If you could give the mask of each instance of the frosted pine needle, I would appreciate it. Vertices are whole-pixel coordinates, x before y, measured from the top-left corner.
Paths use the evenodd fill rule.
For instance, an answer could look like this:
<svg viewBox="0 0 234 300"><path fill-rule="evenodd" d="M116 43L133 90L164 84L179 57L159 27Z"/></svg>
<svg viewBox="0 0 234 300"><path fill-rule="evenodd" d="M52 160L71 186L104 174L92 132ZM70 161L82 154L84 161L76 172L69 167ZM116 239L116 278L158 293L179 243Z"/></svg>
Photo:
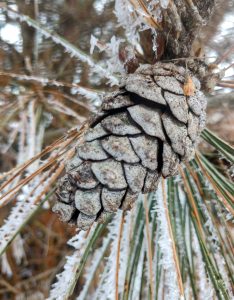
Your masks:
<svg viewBox="0 0 234 300"><path fill-rule="evenodd" d="M63 300L68 298L74 283L75 278L74 277L82 258L82 254L84 253L85 247L89 242L89 238L92 236L92 232L95 230L95 226L93 226L89 233L88 238L86 233L85 232L81 232L74 236L68 243L68 244L72 246L76 249L72 255L66 257L66 264L64 265L64 269L61 273L56 276L57 278L57 282L53 284L50 294L47 300Z"/></svg>
<svg viewBox="0 0 234 300"><path fill-rule="evenodd" d="M64 38L53 32L51 32L36 21L31 18L30 17L8 8L7 10L11 13L9 16L20 20L20 22L25 22L30 26L36 29L46 38L51 38L55 43L60 45L63 46L66 52L70 53L71 57L76 57L90 66L99 74L107 78L111 81L113 85L118 83L117 79L106 71L101 65L96 62L93 61L90 56L89 56L85 53L66 40Z"/></svg>
<svg viewBox="0 0 234 300"><path fill-rule="evenodd" d="M168 299L180 299L180 290L179 292L177 277L175 261L174 262L173 256L172 241L169 232L168 223L165 210L163 196L162 184L160 184L156 193L156 204L154 208L157 214L157 223L159 227L159 233L158 244L162 253L162 257L160 262L165 273L165 277L164 286L168 288L166 288L166 294Z"/></svg>

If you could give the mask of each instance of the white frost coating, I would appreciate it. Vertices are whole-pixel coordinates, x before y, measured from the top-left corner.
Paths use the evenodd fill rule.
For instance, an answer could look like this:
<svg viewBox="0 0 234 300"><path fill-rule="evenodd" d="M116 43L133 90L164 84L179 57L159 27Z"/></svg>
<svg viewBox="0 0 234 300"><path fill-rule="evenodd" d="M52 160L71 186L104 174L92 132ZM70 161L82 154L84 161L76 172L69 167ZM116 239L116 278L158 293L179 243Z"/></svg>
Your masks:
<svg viewBox="0 0 234 300"><path fill-rule="evenodd" d="M128 39L131 43L134 43L139 40L139 35L137 32L134 17L133 9L129 1L123 0L116 0L115 3L115 10L114 12L117 18L119 25L123 27L126 31L126 35Z"/></svg>
<svg viewBox="0 0 234 300"><path fill-rule="evenodd" d="M119 278L118 287L119 293L123 293L124 291L125 285L124 287L126 274L127 266L127 261L129 256L130 244L129 246L130 241L129 236L130 236L131 226L131 217L132 213L128 211L125 216L125 222L123 227L121 243L120 250L120 257L119 274Z"/></svg>
<svg viewBox="0 0 234 300"><path fill-rule="evenodd" d="M160 0L160 4L163 9L166 9L169 3L169 0Z"/></svg>
<svg viewBox="0 0 234 300"><path fill-rule="evenodd" d="M94 49L97 45L98 41L98 39L92 35L91 34L90 43L90 54L92 55L94 51Z"/></svg>
<svg viewBox="0 0 234 300"><path fill-rule="evenodd" d="M39 83L43 85L44 86L49 85L53 85L59 87L65 87L67 86L72 88L73 95L74 94L79 94L90 100L94 101L99 100L101 92L100 94L92 90L78 85L74 83L72 84L67 84L59 81L53 80L51 80L45 77L33 76L29 76L27 75L10 73L0 72L0 76L1 74L9 76L12 78L16 78L17 80L28 81L34 81Z"/></svg>
<svg viewBox="0 0 234 300"><path fill-rule="evenodd" d="M111 39L110 43L107 44L106 52L107 52L109 59L105 62L107 62L107 69L110 74L121 73L119 74L124 74L125 72L123 65L120 61L119 58L119 50L120 44L124 41L123 39L119 39L114 36Z"/></svg>
<svg viewBox="0 0 234 300"><path fill-rule="evenodd" d="M146 25L142 16L144 16L144 13L138 11L139 15L136 12L134 8L128 0L116 0L115 3L115 14L117 18L119 25L123 27L124 28L126 32L126 36L130 43L135 44L139 41L139 36L138 29L143 29L143 26L147 26L144 28L147 29L150 27Z"/></svg>
<svg viewBox="0 0 234 300"><path fill-rule="evenodd" d="M162 254L162 258L159 264L161 264L163 269L165 273L165 279L164 283L165 289L165 299L180 299L180 293L178 287L177 277L175 263L173 258L173 254L172 243L169 232L169 229L166 216L166 212L164 206L164 202L162 188L162 184L159 184L158 188L156 192L156 204L154 208L157 214L157 225L159 229L158 234L159 235L158 240L158 245L160 248ZM165 189L166 191L166 186Z"/></svg>
<svg viewBox="0 0 234 300"><path fill-rule="evenodd" d="M1 270L2 274L4 274L8 277L10 277L8 278L12 277L13 273L12 271L6 255L6 253L2 253L4 254L0 257L1 266Z"/></svg>
<svg viewBox="0 0 234 300"><path fill-rule="evenodd" d="M81 95L85 97L85 98L96 102L96 101L100 101L100 99L101 93L98 93L85 88L80 86L81 87L74 87L72 90L72 92L75 94L76 93Z"/></svg>
<svg viewBox="0 0 234 300"><path fill-rule="evenodd" d="M188 276L185 283L184 284L184 291L185 299L191 299L191 296L193 292L191 286L191 282L189 278L189 276Z"/></svg>
<svg viewBox="0 0 234 300"><path fill-rule="evenodd" d="M150 260L148 248L147 231L147 229L145 225L144 228L144 242L146 250L147 263L146 266L147 266L144 271L145 277L147 281L146 285L144 287L144 294L147 295L148 295L150 283L150 269L149 264L150 266ZM149 231L151 234L152 230L152 223L149 223ZM153 274L152 278L153 282L153 286L154 284L155 278L153 276L155 275ZM153 290L152 297L153 299L154 297L154 292Z"/></svg>
<svg viewBox="0 0 234 300"><path fill-rule="evenodd" d="M0 254L3 253L8 244L20 230L21 228L28 219L38 208L38 206L34 204L35 200L43 191L49 180L46 181L38 188L36 193L31 196L32 191L33 191L40 181L36 180L29 185L25 185L22 189L22 194L18 196L17 201L14 207L13 207L9 216L5 221L4 225L0 229Z"/></svg>
<svg viewBox="0 0 234 300"><path fill-rule="evenodd" d="M91 229L89 233L88 237L86 237L86 232L82 231L77 234L71 239L68 242L69 245L74 247L77 250L71 255L66 257L66 262L64 266L64 270L59 274L56 275L57 281L57 282L52 285L52 290L51 288L50 294L47 300L63 300L68 298L69 290L74 282L75 279L74 276L79 265L83 256L86 246L89 242L96 227L96 223Z"/></svg>
<svg viewBox="0 0 234 300"><path fill-rule="evenodd" d="M211 283L209 278L207 277L204 263L198 239L196 235L194 227L192 227L192 238L194 254L195 269L197 274L197 278L199 291L199 299L203 299L210 300L214 299L215 295L215 292L212 284Z"/></svg>
<svg viewBox="0 0 234 300"><path fill-rule="evenodd" d="M186 196L183 189L182 189L180 185L178 185L178 188L179 200L182 207L182 211L186 212L184 213L184 219L185 224L184 227L184 233L185 239L184 237L185 246L187 250L187 254L190 265L192 265L192 255L193 255L191 250L192 248L190 234L190 228L191 224L190 223L189 208L187 204L187 201ZM185 248L184 249L185 251Z"/></svg>
<svg viewBox="0 0 234 300"><path fill-rule="evenodd" d="M18 234L12 243L13 254L17 264L19 265L22 261L22 260L25 256L24 245L24 241L21 236L22 235Z"/></svg>
<svg viewBox="0 0 234 300"><path fill-rule="evenodd" d="M221 275L223 279L223 283L224 283L228 292L230 296L230 298L233 294L232 290L232 286L231 279L227 271L227 267L226 263L224 259L220 253L219 251L215 253L214 252L214 256L218 267L218 270ZM231 266L229 266L230 268L231 270Z"/></svg>
<svg viewBox="0 0 234 300"><path fill-rule="evenodd" d="M230 216L230 212L227 210L226 206L222 205L222 212L218 213L218 216L222 217L223 219L223 217L228 221L233 218L232 213ZM207 178L205 177L203 178L205 187L203 188L206 189L208 191L209 191L210 194L214 196L215 194L216 198L219 198L215 193L213 188L211 184ZM198 166L197 168L194 168L195 172L201 174L202 176L201 171L201 170ZM215 199L214 202L217 203L217 199Z"/></svg>
<svg viewBox="0 0 234 300"><path fill-rule="evenodd" d="M36 148L35 150L36 144L36 118L34 113L35 105L35 100L31 100L33 101L30 101L28 106L27 113L29 121L28 127L26 132L27 140L27 148L26 148L28 159L32 158L36 153ZM29 172L32 172L36 170L37 164L33 164L29 166Z"/></svg>
<svg viewBox="0 0 234 300"><path fill-rule="evenodd" d="M99 281L99 285L92 299L115 299L115 280L116 268L119 266L116 266L116 260L118 245L118 238L119 228L121 220L122 212L123 211L119 210L118 211L115 216L111 223L107 226L111 234L111 237L112 241L110 247L110 253L107 259L104 270L103 271L101 277Z"/></svg>
<svg viewBox="0 0 234 300"><path fill-rule="evenodd" d="M115 77L108 73L106 69L101 66L96 62L93 61L90 56L85 53L63 38L61 37L57 34L51 32L38 23L36 21L25 15L10 11L13 18L16 18L20 20L20 22L25 22L30 26L36 29L46 38L51 38L55 43L60 45L64 47L65 51L69 53L71 57L75 57L86 63L92 67L97 73L109 79L113 85L118 84L118 80Z"/></svg>
<svg viewBox="0 0 234 300"><path fill-rule="evenodd" d="M5 221L3 225L0 229L0 254L3 253L8 245L18 233L22 227L32 214L34 212L39 208L35 203L35 199L40 195L42 195L44 189L49 183L49 179L45 180L42 184L38 185L40 181L40 176L38 176L28 184L23 187L20 194L16 197L16 203L13 207L8 217ZM35 115L33 102L29 102L27 113L26 114L24 110L20 115L21 120L20 124L19 149L17 160L18 163L22 163L42 150L36 146L43 144L38 142L37 137L35 129L36 128ZM26 176L31 174L39 165L38 160L28 167L27 171ZM25 136L26 132L28 133L26 137L26 144L25 141ZM17 178L13 184L17 184ZM4 202L5 197L1 200ZM43 139L43 135L39 138Z"/></svg>
<svg viewBox="0 0 234 300"><path fill-rule="evenodd" d="M144 263L144 259L146 248L145 243L145 239L142 244L141 251L140 250L139 262L138 260L136 275L134 281L133 292L132 299L140 299L140 295L141 289L142 278Z"/></svg>
<svg viewBox="0 0 234 300"><path fill-rule="evenodd" d="M160 1L149 1L145 4L147 7L148 13L143 9L141 4L134 0L135 5L132 4L131 1L125 0L115 0L115 14L117 18L119 25L125 29L127 39L131 44L135 46L139 45L139 38L140 40L139 31L151 29L152 34L153 38L153 49L155 52L157 48L156 39L156 25L151 25L153 24L152 20L149 22L150 18L154 18L154 21L159 22L161 21L161 11L160 6L156 5ZM166 7L169 0L165 0L161 2L161 7Z"/></svg>
<svg viewBox="0 0 234 300"><path fill-rule="evenodd" d="M91 44L90 52L94 52L93 51L96 46L99 50L99 52L105 52L107 56L105 60L106 68L109 73L113 75L117 73L120 74L125 74L125 71L123 65L120 60L119 57L119 52L120 44L125 40L114 37L113 35L109 43L102 45L95 37L91 35L90 45Z"/></svg>
<svg viewBox="0 0 234 300"><path fill-rule="evenodd" d="M198 199L198 202L199 206L204 214L206 218L206 220L205 227L209 230L210 234L207 239L211 243L214 250L214 254L218 266L218 270L224 280L226 286L230 295L232 294L231 289L232 291L228 273L227 272L226 263L223 258L220 252L220 244L219 235L215 226L211 218L211 215L206 206L197 189L197 187L193 181L193 186L196 192L196 195ZM225 205L220 204L220 202L215 199L213 201L217 211L218 211L218 216L221 220L226 218L229 214L228 210L227 212ZM212 186L208 179L204 177L205 188L209 191L211 195L214 195L214 191ZM196 172L200 173L200 171L199 167L196 171ZM221 231L223 227L221 227L217 230Z"/></svg>
<svg viewBox="0 0 234 300"><path fill-rule="evenodd" d="M198 205L205 217L206 221L204 225L208 230L210 234L207 238L214 248L214 249L216 252L220 250L220 244L217 231L214 224L213 223L210 213L207 207L208 203L208 201L204 202L204 199L202 199L197 186L192 177L190 180L190 181L192 185L195 192L193 196L197 199ZM206 204L207 202L207 206Z"/></svg>
<svg viewBox="0 0 234 300"><path fill-rule="evenodd" d="M48 98L48 103L53 106L53 109L61 113L75 118L81 122L83 122L87 119L78 114L72 109L62 103L58 101L54 98Z"/></svg>
<svg viewBox="0 0 234 300"><path fill-rule="evenodd" d="M183 231L183 225L181 223L180 217L177 215L179 215L179 211L180 209L179 205L177 201L175 201L175 205L177 213L176 212L175 221L176 226L175 226L177 241L178 247L178 253L181 258L182 258L186 255L185 250L184 244Z"/></svg>
<svg viewBox="0 0 234 300"><path fill-rule="evenodd" d="M93 280L93 278L98 267L103 257L104 256L111 239L111 237L110 232L106 238L103 238L102 246L96 250L93 256L92 257L91 265L86 269L86 272L84 276L85 281L82 290L77 298L77 300L84 300L88 299L86 297L90 286Z"/></svg>

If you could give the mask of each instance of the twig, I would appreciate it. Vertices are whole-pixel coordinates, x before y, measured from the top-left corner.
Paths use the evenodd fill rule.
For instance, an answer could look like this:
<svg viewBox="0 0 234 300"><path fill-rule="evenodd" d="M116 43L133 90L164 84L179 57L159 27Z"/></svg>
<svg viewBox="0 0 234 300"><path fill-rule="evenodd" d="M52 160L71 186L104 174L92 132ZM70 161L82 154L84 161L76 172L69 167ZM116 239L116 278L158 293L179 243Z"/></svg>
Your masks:
<svg viewBox="0 0 234 300"><path fill-rule="evenodd" d="M221 87L234 89L234 83L227 83L222 81L218 83L217 86Z"/></svg>
<svg viewBox="0 0 234 300"><path fill-rule="evenodd" d="M220 57L218 57L214 63L215 64L219 65L217 64L219 64L224 60L231 54L234 52L234 45L232 44L230 48L225 51Z"/></svg>
<svg viewBox="0 0 234 300"><path fill-rule="evenodd" d="M0 284L6 287L7 289L7 291L11 291L13 293L17 295L19 294L19 290L15 288L15 287L10 284L5 280L2 278L1 277Z"/></svg>

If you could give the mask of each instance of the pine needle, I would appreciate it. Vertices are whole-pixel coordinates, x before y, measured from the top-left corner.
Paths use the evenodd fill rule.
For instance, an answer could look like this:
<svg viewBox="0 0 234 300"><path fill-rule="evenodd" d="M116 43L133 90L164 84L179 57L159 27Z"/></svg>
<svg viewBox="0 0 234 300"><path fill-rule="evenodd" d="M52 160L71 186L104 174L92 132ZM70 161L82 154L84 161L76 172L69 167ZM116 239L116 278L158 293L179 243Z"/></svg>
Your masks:
<svg viewBox="0 0 234 300"><path fill-rule="evenodd" d="M165 187L164 179L162 177L162 187L163 199L164 207L166 214L166 218L167 220L169 233L171 240L173 252L173 256L175 264L177 276L178 285L181 297L184 298L184 291L182 278L181 274L180 269L178 258L176 250L175 241L173 235L171 223L168 210L167 203L167 198L166 194Z"/></svg>
<svg viewBox="0 0 234 300"><path fill-rule="evenodd" d="M144 196L144 202L145 218L146 222L145 227L147 239L147 243L148 259L149 274L150 282L150 299L152 299L154 298L154 294L153 273L153 269L152 262L153 264L152 252L151 241L152 241L150 232L149 219L149 214L148 207L147 202L148 204L148 198L146 194Z"/></svg>
<svg viewBox="0 0 234 300"><path fill-rule="evenodd" d="M115 280L115 300L118 300L119 298L119 293L118 289L119 281L119 275L120 257L120 247L121 243L122 235L124 220L124 213L122 212L120 223L118 236L117 239L118 242L117 247L116 265Z"/></svg>

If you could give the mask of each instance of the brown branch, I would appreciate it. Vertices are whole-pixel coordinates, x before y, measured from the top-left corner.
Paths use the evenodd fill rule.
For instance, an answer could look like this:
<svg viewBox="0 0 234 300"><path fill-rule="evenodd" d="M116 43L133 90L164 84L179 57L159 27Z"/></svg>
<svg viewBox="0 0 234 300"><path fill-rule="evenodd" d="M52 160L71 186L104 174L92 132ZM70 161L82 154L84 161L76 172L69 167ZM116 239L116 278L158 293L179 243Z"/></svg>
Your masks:
<svg viewBox="0 0 234 300"><path fill-rule="evenodd" d="M165 37L167 41L166 50L164 54L164 58L189 57L191 54L193 43L199 36L202 26L203 28L207 24L211 17L215 6L215 0L199 0L195 2L191 0L186 0L185 2L181 0L171 0L169 5L167 9L163 11Z"/></svg>

